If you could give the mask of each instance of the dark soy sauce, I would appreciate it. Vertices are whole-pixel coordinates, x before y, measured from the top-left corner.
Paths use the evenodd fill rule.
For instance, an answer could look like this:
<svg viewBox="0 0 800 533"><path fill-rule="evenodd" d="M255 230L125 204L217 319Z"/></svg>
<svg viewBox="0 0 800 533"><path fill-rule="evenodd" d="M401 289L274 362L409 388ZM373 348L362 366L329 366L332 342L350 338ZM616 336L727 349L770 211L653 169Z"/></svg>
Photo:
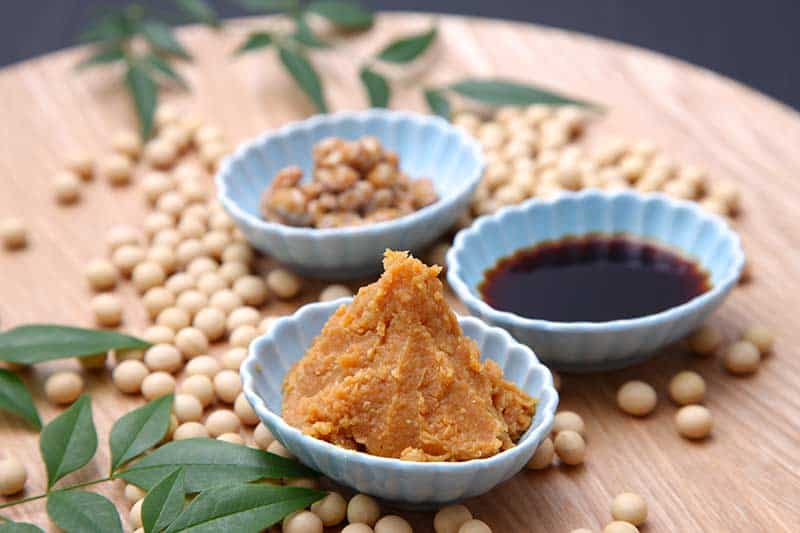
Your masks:
<svg viewBox="0 0 800 533"><path fill-rule="evenodd" d="M479 289L484 301L494 308L526 317L561 322L599 322L640 317L660 312L684 303L710 289L711 284L707 273L697 264L665 248L621 234L613 235L592 234L584 237L569 237L520 250L508 257L502 259L492 268L486 271Z"/></svg>

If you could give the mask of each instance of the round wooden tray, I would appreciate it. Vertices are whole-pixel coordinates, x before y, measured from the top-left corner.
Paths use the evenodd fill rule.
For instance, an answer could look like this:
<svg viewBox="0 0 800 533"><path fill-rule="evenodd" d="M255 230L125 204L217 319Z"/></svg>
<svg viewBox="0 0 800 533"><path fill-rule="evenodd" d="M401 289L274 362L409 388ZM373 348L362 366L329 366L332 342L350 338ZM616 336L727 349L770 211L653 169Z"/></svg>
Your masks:
<svg viewBox="0 0 800 533"><path fill-rule="evenodd" d="M538 83L604 104L610 111L591 131L651 139L679 160L704 165L713 176L734 180L743 190L744 213L734 224L742 234L753 267L754 281L737 289L713 320L731 339L750 322L766 323L778 336L776 351L752 378L726 376L715 359L699 360L675 348L638 367L602 375L564 377L561 406L582 413L588 425L588 460L583 466L522 473L483 497L466 502L476 516L488 522L495 532L566 532L582 526L598 531L610 520L609 501L617 492L639 491L650 504L650 517L643 531L792 531L800 520L796 494L800 486L800 394L800 358L792 342L800 339L800 261L797 254L800 249L800 120L794 111L749 89L710 72L650 52L568 32L510 22L443 16L436 58L424 79L431 84L456 80L468 74L505 76ZM112 191L101 179L86 186L81 204L70 208L55 206L49 180L75 148L97 154L108 150L109 136L119 128L135 126L134 116L117 74L104 69L77 76L73 68L84 52L69 49L0 70L0 215L23 217L30 232L30 249L20 253L0 252L0 319L3 329L29 321L90 325L89 296L81 271L87 259L104 254L103 231L114 223L140 224L147 209L136 186ZM250 19L232 23L220 34L201 28L184 28L181 36L197 58L183 70L193 86L191 93L166 94L239 141L313 111L269 51L235 60L230 55L247 29L264 21ZM333 109L360 108L366 105L356 74L360 62L396 35L428 27L431 14L381 14L374 30L343 42L338 50L314 53ZM676 409L665 396L666 383L674 373L687 367L702 372L709 387L707 404L716 417L713 437L697 444L678 437L672 420ZM97 458L72 480L103 476L108 463L107 435L113 420L142 401L120 395L110 386L108 372L88 377L101 442ZM38 494L45 486L45 474L38 455L37 434L15 418L0 415L0 453L12 452L28 465L29 478L24 495ZM641 421L621 414L614 405L615 390L631 377L647 380L658 389L661 401L655 414ZM70 360L41 366L25 375L47 422L59 412L41 399L42 381L53 369L76 365ZM117 290L128 301L124 330L138 332L145 324L145 313L127 286ZM42 500L5 510L9 517L48 525ZM400 88L393 99L394 108L425 109L419 89ZM318 285L310 285L298 302L269 305L269 314L285 313L317 296ZM124 517L128 515L120 481L97 488L117 502ZM416 532L432 531L432 514L408 513Z"/></svg>

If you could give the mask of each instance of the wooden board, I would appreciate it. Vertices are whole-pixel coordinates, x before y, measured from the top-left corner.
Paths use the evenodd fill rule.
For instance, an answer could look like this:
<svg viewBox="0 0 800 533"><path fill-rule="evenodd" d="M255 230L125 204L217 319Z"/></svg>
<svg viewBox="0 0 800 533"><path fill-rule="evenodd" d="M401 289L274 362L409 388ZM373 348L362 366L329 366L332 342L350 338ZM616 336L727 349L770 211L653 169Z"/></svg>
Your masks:
<svg viewBox="0 0 800 533"><path fill-rule="evenodd" d="M566 532L582 526L598 532L609 519L609 499L629 489L644 495L651 508L645 532L796 531L800 520L800 394L800 358L794 342L800 342L800 254L800 150L800 118L795 112L749 89L701 69L645 51L563 31L507 22L442 16L441 37L431 68L418 76L430 85L471 75L507 75L546 85L606 104L610 112L593 131L652 139L678 159L705 165L713 175L735 180L744 190L744 215L736 222L749 252L756 279L736 291L713 320L732 339L748 322L763 322L779 336L775 352L750 379L726 376L716 360L700 360L674 349L639 367L603 375L564 377L561 406L581 413L588 423L589 457L582 467L522 473L485 496L467 502L474 514L489 523L495 532ZM98 154L107 150L111 133L136 124L117 75L107 70L78 75L72 70L81 51L67 50L0 71L0 214L23 217L31 234L29 250L12 254L0 250L0 324L5 328L28 322L91 324L82 269L87 259L104 254L103 230L115 223L141 223L146 210L140 191L133 187L113 191L101 180L87 185L79 207L56 207L48 181L68 152L79 149ZM229 56L248 27L264 23L251 20L229 25L220 35L195 27L182 32L197 60L183 69L193 88L190 94L165 94L223 129L236 142L312 111L269 52L234 60ZM362 108L365 102L355 74L361 61L395 35L426 28L430 15L382 14L375 30L342 43L340 51L314 53L333 109ZM687 367L699 370L709 386L707 404L716 417L713 439L692 444L677 436L672 421L675 409L666 398L665 385L671 375ZM72 480L103 476L108 463L107 433L115 418L141 402L113 391L107 373L88 376L102 445L95 461ZM16 419L0 416L0 454L12 453L27 464L30 476L24 495L41 492L46 482L37 447L37 435ZM661 398L656 414L641 421L621 415L613 405L616 388L630 377L644 379L656 386ZM74 361L47 364L26 375L46 421L59 412L41 399L42 380L54 369L75 366ZM145 315L129 286L117 291L128 300L125 329L136 333L145 326ZM10 517L48 524L41 501L6 510ZM393 103L398 108L424 109L419 90L399 88ZM119 481L97 489L112 497L128 516ZM416 532L432 531L432 514L410 513ZM268 307L269 313L288 312L294 304ZM314 299L317 287L305 291L304 300Z"/></svg>

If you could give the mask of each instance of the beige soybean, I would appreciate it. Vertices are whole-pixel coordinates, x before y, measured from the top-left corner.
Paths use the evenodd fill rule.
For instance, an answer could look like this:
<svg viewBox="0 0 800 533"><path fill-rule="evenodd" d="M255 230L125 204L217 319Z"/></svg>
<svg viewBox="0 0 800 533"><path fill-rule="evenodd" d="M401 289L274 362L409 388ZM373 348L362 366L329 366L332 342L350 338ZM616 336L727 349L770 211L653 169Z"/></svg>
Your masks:
<svg viewBox="0 0 800 533"><path fill-rule="evenodd" d="M80 395L84 389L84 382L82 377L74 371L61 371L53 374L46 379L44 387L45 395L48 401L56 405L72 404Z"/></svg>
<svg viewBox="0 0 800 533"><path fill-rule="evenodd" d="M196 328L192 327L186 327L178 331L175 337L175 346L188 360L208 352L209 346L209 341L203 332Z"/></svg>
<svg viewBox="0 0 800 533"><path fill-rule="evenodd" d="M183 358L180 351L174 346L169 344L159 344L149 348L145 353L144 361L150 370L155 371L162 371L172 373L176 372L182 368L183 362Z"/></svg>
<svg viewBox="0 0 800 533"><path fill-rule="evenodd" d="M212 258L206 255L202 255L192 259L188 264L186 268L186 271L197 279L204 274L216 272L219 267L218 263Z"/></svg>
<svg viewBox="0 0 800 533"><path fill-rule="evenodd" d="M553 434L557 434L561 431L566 430L570 430L578 432L582 437L586 438L586 430L585 423L581 416L574 412L565 410L557 412L555 416L552 431Z"/></svg>
<svg viewBox="0 0 800 533"><path fill-rule="evenodd" d="M206 231L206 226L201 220L196 217L189 217L183 216L180 221L177 227L178 231L186 238L193 238L198 239L202 238Z"/></svg>
<svg viewBox="0 0 800 533"><path fill-rule="evenodd" d="M222 370L213 378L214 390L218 398L223 401L230 404L234 403L241 390L241 381L238 373L232 370Z"/></svg>
<svg viewBox="0 0 800 533"><path fill-rule="evenodd" d="M356 523L354 524L350 524L346 526L346 527L342 529L341 533L374 533L374 530L369 526L365 524L361 523Z"/></svg>
<svg viewBox="0 0 800 533"><path fill-rule="evenodd" d="M175 332L171 328L160 325L155 325L147 328L142 334L142 338L153 344L162 344L160 343L168 344L174 341Z"/></svg>
<svg viewBox="0 0 800 533"><path fill-rule="evenodd" d="M459 528L465 523L472 519L472 514L466 506L459 504L453 504L445 507L439 510L434 517L433 526L436 533L458 533Z"/></svg>
<svg viewBox="0 0 800 533"><path fill-rule="evenodd" d="M177 331L190 325L191 319L190 314L182 308L173 306L165 309L159 313L155 324L168 327L174 331Z"/></svg>
<svg viewBox="0 0 800 533"><path fill-rule="evenodd" d="M196 239L186 239L178 244L176 251L177 260L180 265L189 265L194 260L200 257L204 257L206 255L207 251L202 242Z"/></svg>
<svg viewBox="0 0 800 533"><path fill-rule="evenodd" d="M301 286L301 281L299 277L287 270L279 268L271 271L267 276L266 280L269 290L278 296L279 298L286 299L292 298L300 292Z"/></svg>
<svg viewBox="0 0 800 533"><path fill-rule="evenodd" d="M755 324L748 327L744 332L741 340L750 342L757 348L762 355L764 355L772 351L774 344L774 336L771 331L765 326L759 324Z"/></svg>
<svg viewBox="0 0 800 533"><path fill-rule="evenodd" d="M242 423L249 426L253 426L259 423L259 418L253 408L247 400L243 393L240 393L236 398L234 404L234 411L240 419Z"/></svg>
<svg viewBox="0 0 800 533"><path fill-rule="evenodd" d="M127 225L116 225L109 229L106 235L106 243L111 251L113 251L124 245L139 245L141 242L141 236L139 231L134 227Z"/></svg>
<svg viewBox="0 0 800 533"><path fill-rule="evenodd" d="M259 335L258 331L254 326L248 325L242 325L232 331L229 338L229 342L232 347L238 347L247 348L254 339Z"/></svg>
<svg viewBox="0 0 800 533"><path fill-rule="evenodd" d="M172 275L166 280L165 287L170 290L175 294L180 294L185 291L195 288L195 284L196 280L194 276L183 272L179 272Z"/></svg>
<svg viewBox="0 0 800 533"><path fill-rule="evenodd" d="M243 305L243 301L240 296L230 289L226 288L218 291L211 295L208 306L216 308L226 314L230 313L235 309Z"/></svg>
<svg viewBox="0 0 800 533"><path fill-rule="evenodd" d="M145 364L137 360L125 360L117 365L112 372L112 380L114 384L121 392L129 394L140 393L144 379L148 376L149 371Z"/></svg>
<svg viewBox="0 0 800 533"><path fill-rule="evenodd" d="M267 447L266 451L285 458L289 459L293 459L295 458L293 454L277 440L275 440Z"/></svg>
<svg viewBox="0 0 800 533"><path fill-rule="evenodd" d="M225 334L226 328L226 321L225 314L217 308L211 307L206 307L197 312L193 320L193 326L203 332L211 342L218 340Z"/></svg>
<svg viewBox="0 0 800 533"><path fill-rule="evenodd" d="M349 287L343 285L336 284L327 286L320 294L319 301L323 302L331 301L346 297L350 297L354 294Z"/></svg>
<svg viewBox="0 0 800 533"><path fill-rule="evenodd" d="M284 533L323 533L324 528L322 520L316 515L309 511L299 511L289 515L283 520L281 530Z"/></svg>
<svg viewBox="0 0 800 533"><path fill-rule="evenodd" d="M682 405L701 403L704 399L706 388L705 380L696 372L687 370L678 373L669 381L668 390L671 399L677 404Z"/></svg>
<svg viewBox="0 0 800 533"><path fill-rule="evenodd" d="M123 309L121 301L115 295L108 293L99 294L92 298L91 303L91 308L98 325L106 327L114 327L118 326L122 323L123 313Z"/></svg>
<svg viewBox="0 0 800 533"><path fill-rule="evenodd" d="M120 130L114 134L111 141L111 145L113 150L131 158L136 159L140 154L142 146L140 137L134 132L130 130Z"/></svg>
<svg viewBox="0 0 800 533"><path fill-rule="evenodd" d="M273 316L267 316L262 319L258 326L259 333L265 334L270 331L279 317Z"/></svg>
<svg viewBox="0 0 800 533"><path fill-rule="evenodd" d="M221 361L223 368L231 370L238 371L247 356L247 350L244 348L232 348L223 355Z"/></svg>
<svg viewBox="0 0 800 533"><path fill-rule="evenodd" d="M216 396L213 383L209 376L197 374L186 378L181 385L180 390L184 393L192 395L196 397L205 408L216 400Z"/></svg>
<svg viewBox="0 0 800 533"><path fill-rule="evenodd" d="M639 529L631 523L623 521L613 521L605 526L602 533L639 533Z"/></svg>
<svg viewBox="0 0 800 533"><path fill-rule="evenodd" d="M611 514L614 519L620 521L628 522L636 526L643 524L647 520L648 508L646 501L639 494L628 492L624 492L616 496L611 503Z"/></svg>
<svg viewBox="0 0 800 533"><path fill-rule="evenodd" d="M66 169L74 173L87 182L93 178L94 163L92 157L85 153L77 152L71 154L67 157L64 165Z"/></svg>
<svg viewBox="0 0 800 533"><path fill-rule="evenodd" d="M10 250L18 250L24 248L27 244L27 230L22 221L17 218L5 218L0 221L0 238L5 249Z"/></svg>
<svg viewBox="0 0 800 533"><path fill-rule="evenodd" d="M213 378L221 369L219 362L214 357L207 355L200 355L190 360L185 367L185 371L187 375L204 375Z"/></svg>
<svg viewBox="0 0 800 533"><path fill-rule="evenodd" d="M74 204L80 199L81 191L81 186L80 179L76 174L66 171L57 173L52 180L52 186L56 200L59 204L66 205Z"/></svg>
<svg viewBox="0 0 800 533"><path fill-rule="evenodd" d="M114 250L111 257L111 261L123 275L128 276L131 274L136 266L146 259L146 252L140 245L127 244L121 246Z"/></svg>
<svg viewBox="0 0 800 533"><path fill-rule="evenodd" d="M238 433L241 427L241 423L239 418L233 411L226 409L220 409L211 413L206 419L205 424L211 436L216 437L225 433Z"/></svg>
<svg viewBox="0 0 800 533"><path fill-rule="evenodd" d="M373 527L380 517L380 507L375 499L365 494L357 494L349 500L347 507L347 518L349 523L363 523Z"/></svg>
<svg viewBox="0 0 800 533"><path fill-rule="evenodd" d="M197 289L205 294L209 297L218 291L228 288L228 282L216 272L207 272L200 275L197 280Z"/></svg>
<svg viewBox="0 0 800 533"><path fill-rule="evenodd" d="M325 527L330 527L340 524L346 518L347 502L343 496L336 492L329 492L324 498L311 505L310 510L319 517Z"/></svg>
<svg viewBox="0 0 800 533"><path fill-rule="evenodd" d="M231 332L241 326L247 325L254 326L258 325L261 319L261 315L259 311L253 307L243 306L232 311L228 316L226 322L226 328Z"/></svg>
<svg viewBox="0 0 800 533"><path fill-rule="evenodd" d="M709 324L705 324L688 337L688 344L691 350L697 355L706 356L713 354L721 344L723 340L722 335L717 328Z"/></svg>
<svg viewBox="0 0 800 533"><path fill-rule="evenodd" d="M195 289L189 289L180 293L176 302L176 306L186 311L190 316L194 317L197 313L208 305L208 298L205 293Z"/></svg>
<svg viewBox="0 0 800 533"><path fill-rule="evenodd" d="M149 317L152 319L156 317L164 310L169 307L172 307L176 303L174 294L168 289L159 286L151 288L142 296L142 303Z"/></svg>
<svg viewBox="0 0 800 533"><path fill-rule="evenodd" d="M378 520L374 527L374 533L413 533L413 530L411 526L406 520L399 516L395 515L386 515Z"/></svg>
<svg viewBox="0 0 800 533"><path fill-rule="evenodd" d="M546 468L552 465L555 450L552 438L546 437L538 446L534 454L528 462L527 465L527 469L538 470Z"/></svg>
<svg viewBox="0 0 800 533"><path fill-rule="evenodd" d="M166 273L160 264L149 261L145 261L139 264L133 269L131 280L136 289L141 293L143 293L152 288L163 284L166 279Z"/></svg>
<svg viewBox="0 0 800 533"><path fill-rule="evenodd" d="M235 433L226 433L217 437L217 440L219 440L234 444L242 445L246 444L244 440L239 434Z"/></svg>
<svg viewBox="0 0 800 533"><path fill-rule="evenodd" d="M233 290L248 306L261 306L266 302L269 296L269 290L265 281L258 276L250 275L239 277L233 284Z"/></svg>
<svg viewBox="0 0 800 533"><path fill-rule="evenodd" d="M132 484L126 484L124 491L124 495L126 500L132 504L144 498L147 492Z"/></svg>
<svg viewBox="0 0 800 533"><path fill-rule="evenodd" d="M173 253L175 265L179 264L175 250L182 241L182 237L178 231L173 228L168 228L170 229L161 230L152 237L151 241L151 245L156 246L166 246L170 248Z"/></svg>
<svg viewBox="0 0 800 533"><path fill-rule="evenodd" d="M178 421L182 423L185 422L197 422L201 421L203 414L204 407L195 396L188 394L176 394L174 400L173 411Z"/></svg>
<svg viewBox="0 0 800 533"><path fill-rule="evenodd" d="M457 533L492 533L491 528L484 522L480 520L476 519L472 519L462 524Z"/></svg>
<svg viewBox="0 0 800 533"><path fill-rule="evenodd" d="M27 480L27 472L23 463L13 457L8 456L0 460L0 495L5 496L10 496L22 491Z"/></svg>
<svg viewBox="0 0 800 533"><path fill-rule="evenodd" d="M175 378L170 374L164 371L156 371L145 377L141 385L142 396L148 400L152 400L170 393L174 392L175 388Z"/></svg>
<svg viewBox="0 0 800 533"><path fill-rule="evenodd" d="M210 255L220 260L225 249L231 242L230 236L227 232L220 230L213 230L208 232L202 237L202 241Z"/></svg>
<svg viewBox="0 0 800 533"><path fill-rule="evenodd" d="M186 422L178 426L173 433L173 440L177 441L195 438L207 438L210 436L206 426L198 422L191 421L193 422Z"/></svg>
<svg viewBox="0 0 800 533"><path fill-rule="evenodd" d="M120 274L114 264L107 260L103 259L94 259L87 264L85 268L85 275L88 283L91 288L96 291L103 291L111 289L116 286Z"/></svg>
<svg viewBox="0 0 800 533"><path fill-rule="evenodd" d="M153 167L162 169L167 168L173 165L178 157L179 153L179 148L175 143L167 139L157 137L147 143L144 149L144 160Z"/></svg>
<svg viewBox="0 0 800 533"><path fill-rule="evenodd" d="M98 163L99 171L112 186L121 186L126 185L130 182L133 170L133 165L128 157L118 154L110 154L102 158Z"/></svg>
<svg viewBox="0 0 800 533"><path fill-rule="evenodd" d="M144 229L146 234L151 238L163 231L172 229L174 226L174 216L164 212L157 211L146 216L144 223Z"/></svg>
<svg viewBox="0 0 800 533"><path fill-rule="evenodd" d="M262 423L258 423L258 424L254 430L253 435L254 441L257 446L265 450L276 440L268 428Z"/></svg>
<svg viewBox="0 0 800 533"><path fill-rule="evenodd" d="M579 433L571 430L564 430L557 435L554 442L554 446L555 452L561 461L566 464L573 466L583 463L585 459L586 445L584 440Z"/></svg>
<svg viewBox="0 0 800 533"><path fill-rule="evenodd" d="M752 343L748 341L738 341L729 346L725 351L723 358L723 363L726 370L731 373L737 375L742 375L754 373L758 368L760 364L761 356L757 347Z"/></svg>
<svg viewBox="0 0 800 533"><path fill-rule="evenodd" d="M688 439L701 439L707 437L711 432L713 428L713 421L711 413L707 408L701 405L687 405L679 409L675 415L675 424L679 434Z"/></svg>
<svg viewBox="0 0 800 533"><path fill-rule="evenodd" d="M157 200L165 193L174 189L175 185L172 179L166 174L160 171L152 171L144 175L141 181L141 187L145 194L147 201L152 205L156 204Z"/></svg>
<svg viewBox="0 0 800 533"><path fill-rule="evenodd" d="M657 395L655 389L650 385L642 381L632 380L624 384L618 389L617 396L617 405L625 413L636 416L645 416L651 413L655 409L657 402Z"/></svg>
<svg viewBox="0 0 800 533"><path fill-rule="evenodd" d="M218 271L218 273L230 283L233 284L238 279L249 274L249 269L245 263L240 261L227 261L222 263Z"/></svg>

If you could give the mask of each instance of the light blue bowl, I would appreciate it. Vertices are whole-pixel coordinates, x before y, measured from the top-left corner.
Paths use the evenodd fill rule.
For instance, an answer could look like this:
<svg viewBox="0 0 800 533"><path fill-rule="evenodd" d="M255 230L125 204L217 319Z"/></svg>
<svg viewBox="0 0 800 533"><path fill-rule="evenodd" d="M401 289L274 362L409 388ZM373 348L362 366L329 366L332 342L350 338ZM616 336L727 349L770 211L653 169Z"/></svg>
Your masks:
<svg viewBox="0 0 800 533"><path fill-rule="evenodd" d="M572 372L601 371L629 366L642 360L664 346L680 339L701 325L708 315L719 306L738 280L744 263L744 257L739 238L721 218L708 214L695 203L675 200L660 194L610 193L589 190L578 193L566 194L550 201L534 200L515 206L502 209L495 214L478 219L472 226L458 233L453 246L447 255L448 283L473 314L508 331L516 338L534 349L543 362L557 369ZM659 313L638 318L601 322L556 322L527 318L492 308L482 300L478 288L486 270L494 266L498 260L526 247L571 235L578 236L597 232L610 234L621 232L650 239L668 246L697 261L710 275L712 286L710 290L684 304Z"/></svg>
<svg viewBox="0 0 800 533"><path fill-rule="evenodd" d="M282 384L286 374L293 364L301 358L328 319L340 305L350 302L348 297L336 301L306 305L293 315L279 319L268 333L251 343L248 356L241 369L244 393L259 417L277 439L303 463L341 484L362 492L405 506L428 508L482 494L520 471L530 459L539 444L550 432L558 399L549 370L539 362L529 348L517 342L504 330L491 327L472 317L458 318L465 334L476 341L483 357L492 359L502 368L505 378L513 382L539 401L534 421L515 447L489 458L460 462L412 462L374 456L342 448L306 435L285 423L281 416Z"/></svg>
<svg viewBox="0 0 800 533"><path fill-rule="evenodd" d="M215 178L220 201L252 245L306 276L339 279L357 278L379 272L383 253L387 249L420 251L449 229L466 209L483 172L485 164L480 146L470 137L441 118L414 113L373 109L368 111L346 112L317 116L279 128L242 145L224 161ZM305 179L311 179L313 145L328 136L355 139L367 135L376 136L386 148L398 152L402 169L412 178L429 177L441 200L414 213L395 220L349 228L319 229L293 227L264 220L259 213L259 202L262 192L278 171L288 165L298 165L303 169Z"/></svg>

